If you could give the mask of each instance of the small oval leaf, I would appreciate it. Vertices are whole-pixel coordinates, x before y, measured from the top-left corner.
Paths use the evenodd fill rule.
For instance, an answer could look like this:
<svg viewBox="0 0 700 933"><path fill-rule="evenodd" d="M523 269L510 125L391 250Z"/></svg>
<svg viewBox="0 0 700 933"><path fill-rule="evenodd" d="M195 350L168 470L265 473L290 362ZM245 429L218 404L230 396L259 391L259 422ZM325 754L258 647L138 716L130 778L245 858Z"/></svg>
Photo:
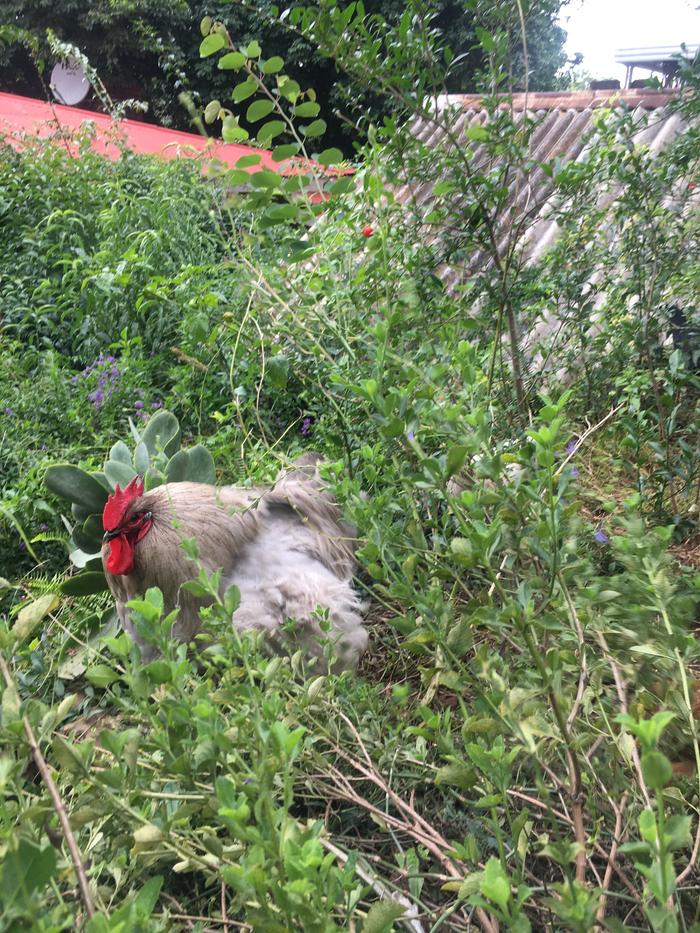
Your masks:
<svg viewBox="0 0 700 933"><path fill-rule="evenodd" d="M267 116L274 110L274 102L266 99L264 99L254 101L248 108L246 114L246 119L250 122L256 122Z"/></svg>
<svg viewBox="0 0 700 933"><path fill-rule="evenodd" d="M221 57L218 62L218 68L222 70L240 70L245 65L246 57L241 52L233 51L235 52L230 52Z"/></svg>
<svg viewBox="0 0 700 933"><path fill-rule="evenodd" d="M221 33L213 33L206 36L202 41L199 48L200 58L208 57L226 46L225 36Z"/></svg>

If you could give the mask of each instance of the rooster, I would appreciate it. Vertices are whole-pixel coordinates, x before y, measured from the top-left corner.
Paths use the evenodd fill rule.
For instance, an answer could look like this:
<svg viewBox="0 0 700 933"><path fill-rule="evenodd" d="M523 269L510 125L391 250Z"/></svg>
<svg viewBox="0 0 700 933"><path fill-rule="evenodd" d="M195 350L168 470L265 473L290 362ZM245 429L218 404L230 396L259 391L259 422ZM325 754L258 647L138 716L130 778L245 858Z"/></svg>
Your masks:
<svg viewBox="0 0 700 933"><path fill-rule="evenodd" d="M197 576L197 566L183 551L182 539L195 538L200 562L209 573L221 569L221 592L234 583L239 588L241 600L232 620L237 629L257 629L275 633L288 619L294 621L294 637L309 656L321 657L323 651L318 639L323 637L317 609L327 609L331 627L327 635L333 644L337 670L353 669L369 641L362 619L362 603L352 586L355 541L352 529L342 521L337 504L318 475L318 455L304 455L290 472L280 474L272 488L215 487L189 482L165 484L146 492L138 476L122 490L118 485L104 506L102 561L122 625L140 646L145 660L153 656L153 650L139 639L126 605L129 600L142 596L149 587L158 586L164 596L164 611L180 610L172 630L173 638L189 642L201 629L199 611L208 601L190 593L181 585Z"/></svg>

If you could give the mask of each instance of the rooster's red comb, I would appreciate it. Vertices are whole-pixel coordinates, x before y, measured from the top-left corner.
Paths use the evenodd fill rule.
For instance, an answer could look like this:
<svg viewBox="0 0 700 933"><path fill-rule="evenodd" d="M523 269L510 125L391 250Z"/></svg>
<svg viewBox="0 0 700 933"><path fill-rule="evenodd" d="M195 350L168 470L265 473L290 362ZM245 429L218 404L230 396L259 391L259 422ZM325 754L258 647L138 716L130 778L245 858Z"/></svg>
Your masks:
<svg viewBox="0 0 700 933"><path fill-rule="evenodd" d="M142 495L144 490L143 480L139 476L135 476L122 491L117 483L114 493L109 496L103 510L103 527L105 531L110 531L119 527L130 502Z"/></svg>

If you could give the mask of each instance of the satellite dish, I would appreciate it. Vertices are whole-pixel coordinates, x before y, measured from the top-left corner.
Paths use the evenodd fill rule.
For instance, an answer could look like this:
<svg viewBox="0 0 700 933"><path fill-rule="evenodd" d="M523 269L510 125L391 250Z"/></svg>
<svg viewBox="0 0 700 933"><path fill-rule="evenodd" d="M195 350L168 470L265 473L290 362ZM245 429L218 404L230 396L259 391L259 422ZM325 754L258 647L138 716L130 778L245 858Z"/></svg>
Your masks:
<svg viewBox="0 0 700 933"><path fill-rule="evenodd" d="M49 86L59 103L72 106L81 103L87 95L90 89L90 84L80 63L71 58L66 61L57 63L52 70Z"/></svg>

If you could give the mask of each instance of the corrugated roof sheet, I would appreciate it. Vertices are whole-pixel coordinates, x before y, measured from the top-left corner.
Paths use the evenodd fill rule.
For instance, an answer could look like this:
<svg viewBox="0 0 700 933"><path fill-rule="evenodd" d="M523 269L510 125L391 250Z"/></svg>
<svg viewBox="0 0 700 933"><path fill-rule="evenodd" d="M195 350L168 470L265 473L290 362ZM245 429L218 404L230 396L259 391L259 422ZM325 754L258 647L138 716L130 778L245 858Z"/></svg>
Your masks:
<svg viewBox="0 0 700 933"><path fill-rule="evenodd" d="M596 110L602 107L631 109L639 120L640 128L635 140L657 151L686 129L682 119L666 109L670 99L679 93L674 90L631 89L619 91L540 92L516 95L503 101L502 108L512 108L517 122L525 114L536 123L529 141L529 155L536 162L547 162L557 158L565 162L583 158L593 132ZM537 260L557 236L557 226L551 215L554 186L553 178L536 165L529 172L513 172L509 181L509 193L498 219L497 234L499 249L504 250L510 239L513 228L522 225L523 234L520 241L527 261ZM412 124L413 135L430 148L452 145L448 137L467 143L467 130L471 127L487 125L489 117L480 95L442 95L437 102L439 119L418 119ZM489 256L475 252L459 265L445 264L437 271L451 292L489 262ZM396 192L401 203L414 205L420 212L427 212L433 199L434 181L422 183L412 179ZM488 165L490 157L485 148L469 140L470 159L476 169ZM445 127L446 110L451 112L450 133Z"/></svg>

